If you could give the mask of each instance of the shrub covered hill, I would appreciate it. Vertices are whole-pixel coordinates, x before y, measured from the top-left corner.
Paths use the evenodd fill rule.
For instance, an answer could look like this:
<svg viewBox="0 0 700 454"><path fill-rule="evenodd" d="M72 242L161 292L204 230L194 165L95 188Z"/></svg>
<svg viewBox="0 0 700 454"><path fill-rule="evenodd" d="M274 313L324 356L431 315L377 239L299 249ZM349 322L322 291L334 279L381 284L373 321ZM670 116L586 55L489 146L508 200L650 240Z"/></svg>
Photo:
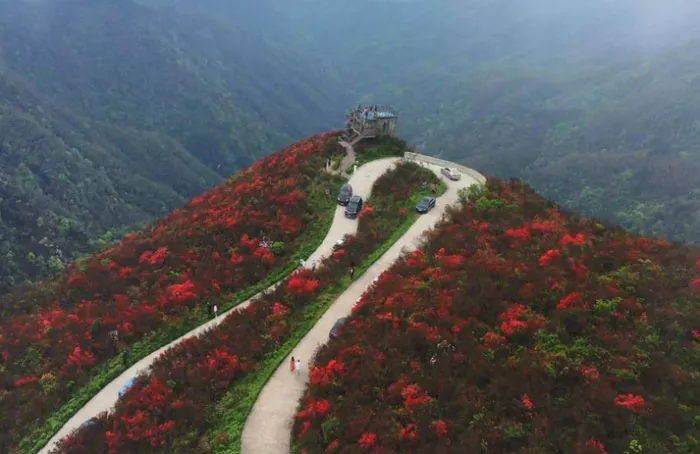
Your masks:
<svg viewBox="0 0 700 454"><path fill-rule="evenodd" d="M696 453L700 448L700 250L640 236L562 211L521 182L490 179L484 187L473 187L427 236L423 245L387 269L359 301L339 337L319 349L310 368L309 383L297 413L293 436L299 453L578 453ZM119 348L129 347L131 363L209 319L206 306L218 303L225 311L290 272L324 238L336 206L328 193L342 182L322 171L325 161L340 151L335 134L320 134L276 152L149 227L127 236L120 244L73 264L64 276L2 297L0 328L0 453L36 452L93 394L125 370L109 339L109 331L119 329ZM317 288L311 273L297 275L270 297L222 323L199 342L186 342L160 359L150 377L142 377L114 414L82 428L61 449L70 453L123 452L127 445L139 452L221 452L238 449L227 437L229 427L242 427L245 417L230 392L240 376L263 381L262 357L281 348L278 341L300 337L305 305L316 307L317 289L346 276L347 260L360 250L366 256L387 238L388 226L407 214L396 191L405 195L420 184L398 171L401 185L383 180L377 194L388 193L388 204L368 204L360 220L374 233L333 254ZM403 150L406 144L389 140L384 148L392 155ZM232 358L239 343L249 362ZM229 347L217 348L218 339L237 339ZM304 288L298 302L284 292ZM222 432L218 419L234 422ZM211 382L200 380L204 363ZM235 408L235 414L219 415L222 408ZM274 303L287 300L289 311Z"/></svg>
<svg viewBox="0 0 700 454"><path fill-rule="evenodd" d="M46 419L59 427L97 391L124 370L115 350L128 347L133 362L209 319L206 306L216 304L225 310L267 287L294 268L300 256L314 250L325 236L335 209L334 199L325 195L337 185L337 178L323 172L324 163L338 147L335 134L323 134L296 143L259 161L223 184L191 200L187 205L148 227L126 236L119 244L71 265L64 276L22 289L0 298L0 452L28 452L52 433ZM111 344L108 332L117 329L120 343Z"/></svg>
<svg viewBox="0 0 700 454"><path fill-rule="evenodd" d="M537 454L560 453L594 454L613 453L700 453L700 251L691 248L640 236L562 211L521 182L489 180L486 186L472 191L468 203L451 210L420 248L390 267L359 301L339 337L319 350L297 415L293 437L299 453L528 453Z"/></svg>

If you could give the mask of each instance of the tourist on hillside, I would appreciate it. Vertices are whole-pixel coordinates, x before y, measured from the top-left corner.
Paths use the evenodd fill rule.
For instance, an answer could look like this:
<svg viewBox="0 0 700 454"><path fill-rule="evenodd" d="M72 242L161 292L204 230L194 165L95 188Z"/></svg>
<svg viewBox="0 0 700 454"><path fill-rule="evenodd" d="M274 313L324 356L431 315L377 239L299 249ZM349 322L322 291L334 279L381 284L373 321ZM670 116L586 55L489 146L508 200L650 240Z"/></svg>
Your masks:
<svg viewBox="0 0 700 454"><path fill-rule="evenodd" d="M128 355L129 353L127 349L124 349L122 353L122 355L123 365L126 367L128 363Z"/></svg>
<svg viewBox="0 0 700 454"><path fill-rule="evenodd" d="M218 315L218 311L219 309L218 305L215 304L213 307L213 311L214 317L215 319Z"/></svg>
<svg viewBox="0 0 700 454"><path fill-rule="evenodd" d="M317 266L317 262L314 258L314 260L312 260L311 267L312 271L315 271Z"/></svg>
<svg viewBox="0 0 700 454"><path fill-rule="evenodd" d="M349 270L351 279L354 279L355 269L355 265L354 261L352 262L351 262Z"/></svg>
<svg viewBox="0 0 700 454"><path fill-rule="evenodd" d="M305 266L305 260L302 258L300 258L299 263L300 267L304 268L303 267Z"/></svg>
<svg viewBox="0 0 700 454"><path fill-rule="evenodd" d="M290 366L290 371L293 372L295 371L296 366L296 362L294 356L291 357Z"/></svg>
<svg viewBox="0 0 700 454"><path fill-rule="evenodd" d="M301 367L301 363L300 359L297 359L296 362L295 366L295 370L298 376L300 373Z"/></svg>

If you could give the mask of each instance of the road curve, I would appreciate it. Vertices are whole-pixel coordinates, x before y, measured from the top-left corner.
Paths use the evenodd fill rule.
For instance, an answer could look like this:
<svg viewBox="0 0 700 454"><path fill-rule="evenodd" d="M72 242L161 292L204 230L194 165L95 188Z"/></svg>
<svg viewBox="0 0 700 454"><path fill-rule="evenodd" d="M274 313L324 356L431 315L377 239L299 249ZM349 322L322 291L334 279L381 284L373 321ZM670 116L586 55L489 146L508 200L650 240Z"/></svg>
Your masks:
<svg viewBox="0 0 700 454"><path fill-rule="evenodd" d="M291 449L291 431L298 403L304 392L310 366L309 361L318 347L327 341L329 332L337 318L348 316L356 302L378 276L392 265L403 252L412 250L419 246L425 232L433 228L443 215L447 206L458 202L458 190L479 183L473 176L462 174L461 180L456 182L445 179L440 173L441 165L420 162L422 165L432 170L447 183L448 189L438 200L435 208L427 214L420 217L403 236L339 297L276 370L259 395L245 424L242 436L242 454L289 454ZM288 364L291 356L302 360L301 373L297 374L290 372Z"/></svg>
<svg viewBox="0 0 700 454"><path fill-rule="evenodd" d="M207 322L194 329L177 339L153 352L133 365L101 390L70 419L49 441L39 452L39 454L49 454L59 440L70 434L86 421L106 411L110 411L114 406L118 398L118 393L126 384L129 380L147 371L159 355L189 337L199 335L205 331L218 325L228 313L234 310L239 310L245 307L265 292L275 288L279 284L275 284L265 290L257 294L218 317ZM332 226L321 244L307 260L305 266L310 267L314 259L320 263L322 258L332 253L335 243L346 235L356 233L357 227L357 221L344 218L344 207L337 207L334 216ZM361 166L351 177L349 181L353 188L354 193L366 198L370 196L373 184L382 174L399 162L401 158L386 158L373 161Z"/></svg>

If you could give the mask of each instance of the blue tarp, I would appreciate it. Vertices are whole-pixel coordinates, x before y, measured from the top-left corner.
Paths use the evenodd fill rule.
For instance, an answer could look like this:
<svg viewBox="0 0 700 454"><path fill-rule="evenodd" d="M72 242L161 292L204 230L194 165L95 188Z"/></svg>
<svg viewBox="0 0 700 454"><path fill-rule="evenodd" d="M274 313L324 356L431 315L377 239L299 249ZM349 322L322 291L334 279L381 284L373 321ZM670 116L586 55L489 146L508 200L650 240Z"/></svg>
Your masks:
<svg viewBox="0 0 700 454"><path fill-rule="evenodd" d="M370 120L374 120L376 115L376 118L380 119L389 118L393 118L395 117L394 113L386 111L380 111L378 112L368 112L367 119Z"/></svg>
<svg viewBox="0 0 700 454"><path fill-rule="evenodd" d="M127 383L120 389L119 393L119 397L121 397L127 392L130 387L132 387L136 380L136 378L132 378L127 381Z"/></svg>

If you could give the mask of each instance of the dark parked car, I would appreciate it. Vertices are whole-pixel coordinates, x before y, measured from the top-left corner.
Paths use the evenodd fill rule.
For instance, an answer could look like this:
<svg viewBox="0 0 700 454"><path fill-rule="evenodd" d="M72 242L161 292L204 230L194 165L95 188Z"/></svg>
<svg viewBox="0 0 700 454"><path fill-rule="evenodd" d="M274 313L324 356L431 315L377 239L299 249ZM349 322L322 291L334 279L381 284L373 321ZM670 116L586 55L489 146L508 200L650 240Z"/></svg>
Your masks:
<svg viewBox="0 0 700 454"><path fill-rule="evenodd" d="M425 197L417 204L416 209L416 211L423 214L426 213L436 206L436 199L433 197Z"/></svg>
<svg viewBox="0 0 700 454"><path fill-rule="evenodd" d="M82 423L79 427L79 429L85 429L91 427L93 427L97 425L97 419L98 418L94 417L92 418L91 418Z"/></svg>
<svg viewBox="0 0 700 454"><path fill-rule="evenodd" d="M332 339L336 339L339 336L341 328L343 327L347 319L346 317L342 317L344 318L339 318L334 324L329 334L329 339L334 340Z"/></svg>
<svg viewBox="0 0 700 454"><path fill-rule="evenodd" d="M363 205L363 200L359 195L355 195L350 198L345 210L345 214L346 218L354 219L358 216L362 209Z"/></svg>
<svg viewBox="0 0 700 454"><path fill-rule="evenodd" d="M347 206L353 194L352 186L348 184L344 184L341 188L337 197L337 203L342 206Z"/></svg>

